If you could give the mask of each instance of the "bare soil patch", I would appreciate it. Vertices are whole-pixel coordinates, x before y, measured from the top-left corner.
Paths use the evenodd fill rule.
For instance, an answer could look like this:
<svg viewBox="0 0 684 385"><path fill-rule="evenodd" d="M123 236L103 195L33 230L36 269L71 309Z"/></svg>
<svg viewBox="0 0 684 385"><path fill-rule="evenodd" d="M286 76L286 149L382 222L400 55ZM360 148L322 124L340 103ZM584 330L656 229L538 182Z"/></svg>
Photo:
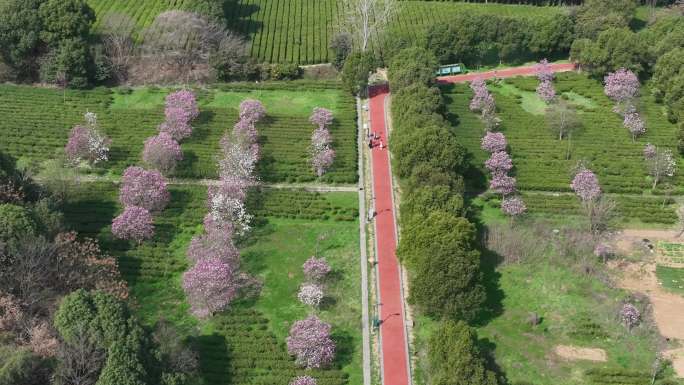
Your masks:
<svg viewBox="0 0 684 385"><path fill-rule="evenodd" d="M607 356L606 352L602 349L598 348L586 348L569 345L557 345L554 349L554 353L564 359L573 361L578 360L585 360L599 362L607 362Z"/></svg>

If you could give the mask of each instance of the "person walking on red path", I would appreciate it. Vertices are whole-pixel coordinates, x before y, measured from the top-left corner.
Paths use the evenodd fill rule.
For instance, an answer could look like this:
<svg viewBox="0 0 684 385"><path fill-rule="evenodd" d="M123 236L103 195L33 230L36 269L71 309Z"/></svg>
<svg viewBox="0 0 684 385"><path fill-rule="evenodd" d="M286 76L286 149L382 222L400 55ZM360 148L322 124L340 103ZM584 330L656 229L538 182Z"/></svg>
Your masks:
<svg viewBox="0 0 684 385"><path fill-rule="evenodd" d="M397 240L389 155L389 151L371 151L374 203L374 219L376 239L376 252L378 283L378 320L381 342L380 351L382 359L382 377L384 385L409 385L411 382L402 288L401 273L396 254ZM373 87L370 91L370 121L372 131L376 133L375 139L379 141L381 150L385 147L384 140L388 137L385 119L385 100L389 93L388 87Z"/></svg>

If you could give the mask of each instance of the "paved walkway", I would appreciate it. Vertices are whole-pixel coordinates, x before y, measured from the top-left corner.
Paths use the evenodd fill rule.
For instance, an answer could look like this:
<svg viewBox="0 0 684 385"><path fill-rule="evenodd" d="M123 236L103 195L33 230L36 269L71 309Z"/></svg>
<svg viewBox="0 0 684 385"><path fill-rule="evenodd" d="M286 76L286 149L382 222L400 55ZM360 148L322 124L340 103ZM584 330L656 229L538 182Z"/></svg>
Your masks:
<svg viewBox="0 0 684 385"><path fill-rule="evenodd" d="M371 151L374 206L376 214L374 221L375 225L378 285L379 289L379 309L382 377L384 385L410 385L410 376L408 362L408 351L403 300L401 273L396 255L397 240L389 153L387 148L381 148L380 143L387 145L387 130L385 116L385 101L389 93L386 87L376 87L370 90L370 111L371 131L380 134L380 139Z"/></svg>
<svg viewBox="0 0 684 385"><path fill-rule="evenodd" d="M519 76L527 76L536 75L535 66L525 66L521 67L515 67L483 72L476 72L460 75L446 76L437 78L437 83L458 83L470 81L477 79L504 78ZM568 72L576 69L575 63L558 63L549 65L554 72Z"/></svg>

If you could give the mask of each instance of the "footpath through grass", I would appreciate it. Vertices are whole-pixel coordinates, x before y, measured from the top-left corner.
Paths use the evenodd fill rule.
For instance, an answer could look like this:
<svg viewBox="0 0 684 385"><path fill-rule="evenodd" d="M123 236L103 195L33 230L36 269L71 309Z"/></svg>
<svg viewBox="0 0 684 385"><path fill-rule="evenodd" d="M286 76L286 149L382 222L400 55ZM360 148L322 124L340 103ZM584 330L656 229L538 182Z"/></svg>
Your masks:
<svg viewBox="0 0 684 385"><path fill-rule="evenodd" d="M666 183L661 183L653 195L650 191L651 182L643 159L643 148L647 142L675 150L676 126L667 121L662 105L656 103L646 85L641 91L640 110L646 122L647 134L633 142L618 115L612 111L613 103L603 93L602 84L581 74L563 73L557 75L554 84L558 92L577 109L583 127L568 140L561 141L547 129L544 113L545 105L534 93L537 81L535 77L507 79L500 84L490 83L489 88L494 95L502 122L501 130L507 137L514 166L514 174L532 214L568 215L577 212L578 206L573 196L552 193L569 193L572 169L582 160L598 175L602 188L609 193L630 195L616 197L620 214L630 220L634 219L647 223L673 224L677 221L673 200L667 196L684 194L684 173L679 172ZM488 154L479 148L484 129L478 115L469 111L468 106L472 93L467 84L444 85L444 95L455 134L472 155L473 170L467 178L470 191L482 191L487 185L484 164Z"/></svg>
<svg viewBox="0 0 684 385"><path fill-rule="evenodd" d="M139 246L113 239L110 230L111 219L120 211L116 189L112 184L88 183L72 195L64 210L67 223L82 235L98 238L104 249L118 259L122 273L129 284L136 312L146 325L151 325L163 318L178 326L184 335L195 343L200 353L201 375L207 385L286 384L292 377L305 372L296 367L286 351L285 338L292 322L305 317L308 310L295 298L302 279L301 266L307 258L315 253L328 259L334 271L326 289L328 296L319 313L320 317L333 325L333 336L338 346L337 359L332 369L311 371L321 385L361 384L360 285L356 193L309 193L301 191L271 190L250 193L248 209L256 214L254 231L240 245L244 270L263 281L264 285L259 298L239 300L228 310L205 322L199 322L190 315L181 284L182 273L188 268L185 252L191 238L202 231L202 219L205 213L206 187L172 186L170 206L155 218L156 236Z"/></svg>
<svg viewBox="0 0 684 385"><path fill-rule="evenodd" d="M258 127L262 149L262 158L259 164L259 174L265 182L309 182L317 179L309 163L308 147L314 126L307 120L315 106L332 109L336 117L331 129L337 158L331 169L320 181L326 183L353 183L357 180L356 163L356 112L354 98L339 90L336 82L302 82L249 84L226 84L196 91L201 112L199 118L193 123L194 135L182 143L184 157L174 176L184 178L217 178L216 160L222 135L236 123L239 103L246 98L258 98L264 102L269 116ZM153 87L130 89L97 89L90 91L68 91L22 86L0 85L0 136L0 151L24 160L38 163L61 155L72 127L82 122L84 113L88 111L97 113L102 130L113 140L109 162L96 172L120 175L126 167L140 163L145 138L157 134L157 126L163 122L163 99L172 90Z"/></svg>

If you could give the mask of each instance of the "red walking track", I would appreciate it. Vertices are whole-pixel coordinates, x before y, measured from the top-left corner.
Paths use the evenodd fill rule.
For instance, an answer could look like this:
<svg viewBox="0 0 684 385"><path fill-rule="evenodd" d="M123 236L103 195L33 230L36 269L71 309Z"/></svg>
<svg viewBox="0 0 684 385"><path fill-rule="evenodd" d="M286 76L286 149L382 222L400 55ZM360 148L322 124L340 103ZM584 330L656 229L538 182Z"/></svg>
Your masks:
<svg viewBox="0 0 684 385"><path fill-rule="evenodd" d="M403 304L400 269L396 254L397 245L389 153L386 146L388 135L385 119L385 100L389 93L387 87L373 87L370 91L370 115L371 131L380 135L380 139L375 141L375 146L371 149L373 188L375 200L374 204L376 213L375 222L378 279L379 287L379 311L383 374L383 384L388 385L409 385L408 352Z"/></svg>

